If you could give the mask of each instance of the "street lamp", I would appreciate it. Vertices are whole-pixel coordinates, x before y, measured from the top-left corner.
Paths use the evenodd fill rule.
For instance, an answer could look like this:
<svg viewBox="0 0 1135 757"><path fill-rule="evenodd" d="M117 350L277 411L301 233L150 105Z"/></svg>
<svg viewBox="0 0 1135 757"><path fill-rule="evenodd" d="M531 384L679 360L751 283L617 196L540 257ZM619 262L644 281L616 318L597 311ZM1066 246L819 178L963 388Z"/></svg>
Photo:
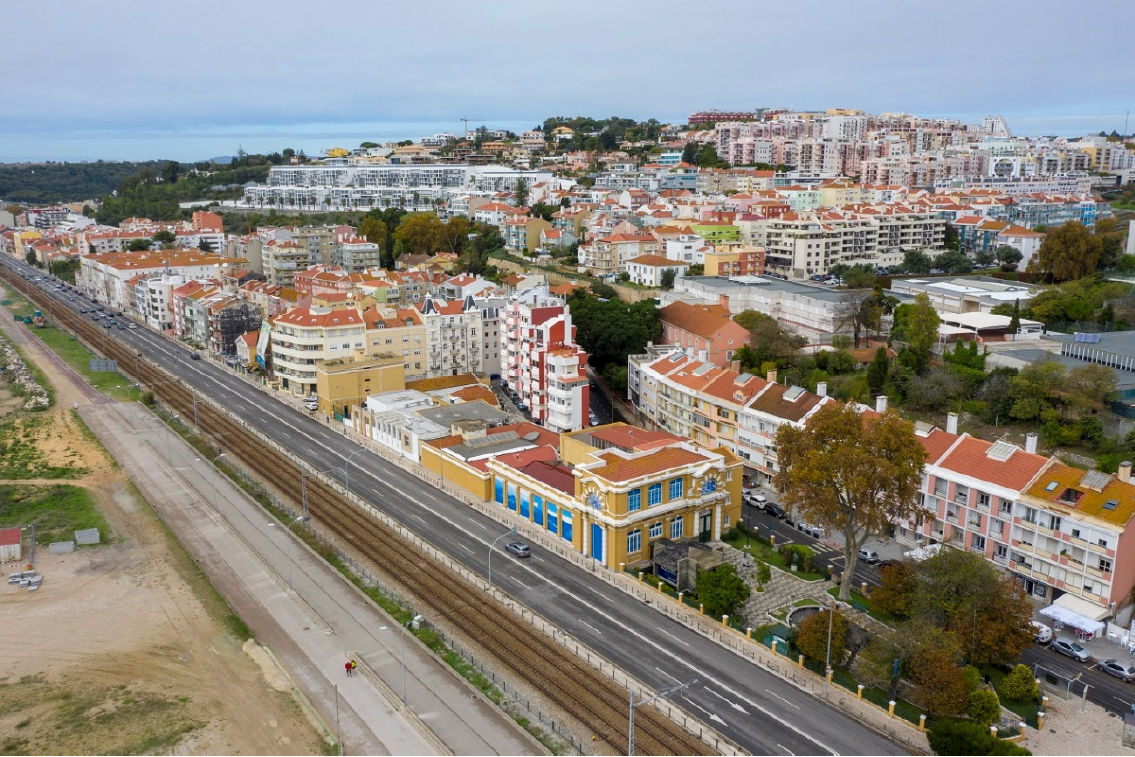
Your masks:
<svg viewBox="0 0 1135 757"><path fill-rule="evenodd" d="M216 457L211 460L211 471L212 493L212 504L215 511L217 510L216 491L216 484L215 480L216 474L216 463L221 457L226 457L226 453L221 452Z"/></svg>
<svg viewBox="0 0 1135 757"><path fill-rule="evenodd" d="M829 682L832 671L831 664L831 645L835 604L833 599L829 608L829 625L827 639L826 666L825 667L825 692L827 692L829 687Z"/></svg>
<svg viewBox="0 0 1135 757"><path fill-rule="evenodd" d="M500 539L517 534L517 527L512 527L507 533L499 535L490 545L488 553L488 582L491 587L492 584L491 557L496 544Z"/></svg>
<svg viewBox="0 0 1135 757"><path fill-rule="evenodd" d="M628 757L633 757L635 746L635 739L634 716L635 708L642 705L650 703L658 699L666 697L697 682L697 678L688 682L677 685L659 692L649 699L635 701L636 693L632 688L630 692L628 746Z"/></svg>
<svg viewBox="0 0 1135 757"><path fill-rule="evenodd" d="M288 565L288 585L290 592L292 589L292 566L294 561L294 557L292 551L292 544L295 539L288 539L288 554L289 558ZM294 524L310 521L310 516L299 516L284 528L289 531ZM268 523L269 527L276 527L277 523Z"/></svg>
<svg viewBox="0 0 1135 757"><path fill-rule="evenodd" d="M347 457L343 466L344 478L344 487L349 495L349 469L348 467L352 458L356 455L366 450L365 447L361 447Z"/></svg>

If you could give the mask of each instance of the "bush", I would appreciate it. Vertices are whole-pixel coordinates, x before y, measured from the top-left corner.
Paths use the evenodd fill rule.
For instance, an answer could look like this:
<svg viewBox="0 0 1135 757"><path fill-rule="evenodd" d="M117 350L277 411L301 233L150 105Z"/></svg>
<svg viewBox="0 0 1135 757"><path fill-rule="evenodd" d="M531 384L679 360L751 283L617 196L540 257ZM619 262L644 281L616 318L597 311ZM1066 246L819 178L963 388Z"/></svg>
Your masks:
<svg viewBox="0 0 1135 757"><path fill-rule="evenodd" d="M1018 701L1026 701L1035 700L1039 693L1036 681L1030 668L1020 663L1006 676L1001 685L1001 693L1007 700Z"/></svg>
<svg viewBox="0 0 1135 757"><path fill-rule="evenodd" d="M733 613L734 609L749 597L750 589L731 564L724 564L712 570L699 572L696 587L696 595L708 613L715 616Z"/></svg>
<svg viewBox="0 0 1135 757"><path fill-rule="evenodd" d="M969 690L973 692L980 688L982 684L982 676L979 670L975 667L971 665L966 665L963 669L963 674Z"/></svg>
<svg viewBox="0 0 1135 757"><path fill-rule="evenodd" d="M829 611L813 613L800 624L795 643L798 649L807 657L821 662L827 660L828 644L829 616L831 616L831 660L833 665L838 665L845 658L846 641L850 626L849 622L841 613Z"/></svg>
<svg viewBox="0 0 1135 757"><path fill-rule="evenodd" d="M757 570L757 579L763 590L763 586L771 581L772 574L770 566L764 562L759 562Z"/></svg>
<svg viewBox="0 0 1135 757"><path fill-rule="evenodd" d="M928 740L935 753L941 755L1031 755L1031 751L1010 742L1005 742L992 736L987 726L983 726L975 722L942 718L933 721L928 731Z"/></svg>
<svg viewBox="0 0 1135 757"><path fill-rule="evenodd" d="M782 545L780 550L787 566L792 566L795 556L795 561L799 570L805 572L813 572L813 566L814 553L812 549L805 545L794 544Z"/></svg>
<svg viewBox="0 0 1135 757"><path fill-rule="evenodd" d="M988 688L979 688L971 693L967 707L967 713L972 721L987 727L1000 720L1000 702L996 692Z"/></svg>
<svg viewBox="0 0 1135 757"><path fill-rule="evenodd" d="M737 527L731 527L726 533L724 537L724 541L735 541L740 536L739 531Z"/></svg>

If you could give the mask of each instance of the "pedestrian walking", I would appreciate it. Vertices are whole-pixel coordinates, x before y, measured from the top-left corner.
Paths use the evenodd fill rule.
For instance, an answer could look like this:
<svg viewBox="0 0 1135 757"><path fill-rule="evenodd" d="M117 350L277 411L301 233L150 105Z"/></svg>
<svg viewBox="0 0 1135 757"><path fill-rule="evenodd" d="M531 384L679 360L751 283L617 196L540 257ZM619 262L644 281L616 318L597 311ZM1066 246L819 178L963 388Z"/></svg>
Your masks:
<svg viewBox="0 0 1135 757"><path fill-rule="evenodd" d="M351 660L350 665L351 670L352 674L356 670L357 666L357 662L355 660Z"/></svg>
<svg viewBox="0 0 1135 757"><path fill-rule="evenodd" d="M350 677L352 674L353 666L351 661L345 662L345 671L347 676Z"/></svg>

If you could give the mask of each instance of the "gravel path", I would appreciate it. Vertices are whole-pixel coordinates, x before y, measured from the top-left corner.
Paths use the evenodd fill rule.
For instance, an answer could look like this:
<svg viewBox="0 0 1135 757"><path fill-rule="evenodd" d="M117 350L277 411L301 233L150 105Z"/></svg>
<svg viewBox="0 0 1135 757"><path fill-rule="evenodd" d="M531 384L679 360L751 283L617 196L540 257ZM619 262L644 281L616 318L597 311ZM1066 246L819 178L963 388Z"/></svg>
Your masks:
<svg viewBox="0 0 1135 757"><path fill-rule="evenodd" d="M1066 701L1057 697L1050 697L1044 728L1039 732L1028 728L1028 736L1021 744L1037 755L1112 755L1130 753L1121 745L1123 723L1120 717L1106 712L1100 707L1089 703L1082 714L1080 700Z"/></svg>

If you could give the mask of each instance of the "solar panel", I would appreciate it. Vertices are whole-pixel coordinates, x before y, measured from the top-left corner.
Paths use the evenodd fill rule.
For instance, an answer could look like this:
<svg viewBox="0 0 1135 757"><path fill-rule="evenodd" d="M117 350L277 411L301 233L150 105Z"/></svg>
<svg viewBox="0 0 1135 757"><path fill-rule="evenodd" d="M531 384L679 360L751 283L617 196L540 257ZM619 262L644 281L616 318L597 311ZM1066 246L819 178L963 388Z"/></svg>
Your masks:
<svg viewBox="0 0 1135 757"><path fill-rule="evenodd" d="M1058 485L1058 481L1052 481L1045 487L1047 492L1051 492L1055 490Z"/></svg>
<svg viewBox="0 0 1135 757"><path fill-rule="evenodd" d="M1110 499L1104 503L1103 508L1105 510L1115 510L1118 504L1118 501Z"/></svg>

